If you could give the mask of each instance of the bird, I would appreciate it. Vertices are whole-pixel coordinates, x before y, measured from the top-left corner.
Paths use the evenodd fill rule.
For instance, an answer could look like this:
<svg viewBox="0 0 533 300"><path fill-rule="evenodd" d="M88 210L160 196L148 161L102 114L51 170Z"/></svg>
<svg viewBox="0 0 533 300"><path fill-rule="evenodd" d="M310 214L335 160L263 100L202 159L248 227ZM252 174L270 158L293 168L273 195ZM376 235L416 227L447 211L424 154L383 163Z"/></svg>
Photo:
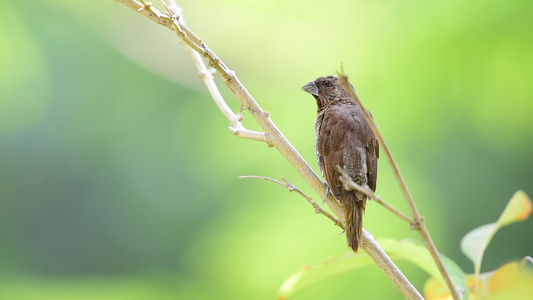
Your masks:
<svg viewBox="0 0 533 300"><path fill-rule="evenodd" d="M359 191L345 189L340 179L341 174L337 169L337 165L357 184L364 187L368 186L372 191L376 191L377 171L377 161L379 157L379 144L370 126L365 119L360 107L341 84L338 76L330 75L317 78L303 86L302 90L308 92L315 98L317 106L317 114L314 126L316 141L316 154L319 167L322 174L326 181L328 189L339 202L345 217L345 229L348 246L356 253L362 244L363 215L366 207L367 196Z"/></svg>

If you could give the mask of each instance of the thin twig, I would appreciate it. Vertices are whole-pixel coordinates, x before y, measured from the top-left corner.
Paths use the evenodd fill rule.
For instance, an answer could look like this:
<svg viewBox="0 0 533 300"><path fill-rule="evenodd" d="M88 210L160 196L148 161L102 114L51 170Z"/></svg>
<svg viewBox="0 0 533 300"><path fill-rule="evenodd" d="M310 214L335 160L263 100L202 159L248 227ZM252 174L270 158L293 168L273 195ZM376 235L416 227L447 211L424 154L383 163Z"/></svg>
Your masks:
<svg viewBox="0 0 533 300"><path fill-rule="evenodd" d="M244 109L248 110L263 129L268 146L273 146L280 152L315 191L322 198L326 196L326 190L325 185L320 178L288 141L270 118L270 114L262 109L236 76L234 71L230 70L210 48L195 34L176 18L157 11L150 3L143 1L141 3L135 0L114 0L130 7L154 21L173 30L184 43L208 60L209 64L220 74L223 81L228 86L241 102ZM363 248L374 261L382 261L378 265L396 286L406 299L423 299L420 294L376 243L372 241L371 235L364 231L363 236ZM344 218L340 204L330 194L326 203L342 222Z"/></svg>
<svg viewBox="0 0 533 300"><path fill-rule="evenodd" d="M332 221L334 222L334 224L344 230L344 224L329 213L321 208L311 197L306 194L300 189L283 177L280 178L285 182L279 181L268 177L251 175L238 176L243 179L246 178L251 178L264 180L273 182L283 186L287 188L289 192L295 191L307 200L315 209L315 213L324 215Z"/></svg>
<svg viewBox="0 0 533 300"><path fill-rule="evenodd" d="M219 90L214 80L213 69L209 69L204 62L199 52L202 49L196 45L203 44L199 38L186 27L184 19L181 14L181 8L173 1L168 4L161 0L160 1L168 12L166 14L161 12L154 7L151 2L147 2L143 0L136 1L136 0L123 1L115 0L135 9L142 14L162 25L168 27L176 32L179 36L184 35L194 40L194 47L187 43L187 49L199 72L199 75L202 79L217 106L224 115L230 122L229 128L233 135L243 138L259 141L268 142L265 133L246 129L242 123L243 118L242 114L235 114L227 104Z"/></svg>
<svg viewBox="0 0 533 300"><path fill-rule="evenodd" d="M391 205L383 200L382 200L380 196L375 194L370 188L360 186L353 181L344 171L340 166L337 166L337 170L339 171L341 175L339 178L343 184L346 190L355 190L359 191L363 193L367 196L383 206L401 219L405 221L413 226L414 222L413 220Z"/></svg>
<svg viewBox="0 0 533 300"><path fill-rule="evenodd" d="M401 174L398 166L392 156L392 154L377 126L373 121L370 113L366 110L353 87L349 84L347 76L343 74L339 74L340 79L343 86L350 94L360 107L367 122L373 131L382 149L384 150L389 163L398 182L401 190L406 200L414 221L411 226L411 229L416 229L419 233L432 257L450 292L454 300L462 299L457 290L449 274L444 265L436 247L425 225L424 219L420 214Z"/></svg>

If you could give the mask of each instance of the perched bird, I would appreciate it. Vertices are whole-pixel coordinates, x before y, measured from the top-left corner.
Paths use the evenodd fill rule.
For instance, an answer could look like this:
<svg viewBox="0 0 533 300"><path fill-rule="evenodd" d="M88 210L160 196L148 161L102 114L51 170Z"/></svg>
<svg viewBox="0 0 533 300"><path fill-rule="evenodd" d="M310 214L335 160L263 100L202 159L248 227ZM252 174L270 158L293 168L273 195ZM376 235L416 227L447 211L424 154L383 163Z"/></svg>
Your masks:
<svg viewBox="0 0 533 300"><path fill-rule="evenodd" d="M335 76L325 76L316 79L301 88L315 97L318 109L314 128L316 136L316 153L320 170L326 181L331 192L340 203L345 215L345 228L348 245L356 252L362 243L362 220L365 209L367 198L365 194L354 190L348 191L343 186L336 166L340 166L344 172L348 174L354 182L362 186L367 186L375 192L377 175L377 160L379 156L379 144L370 127L366 121L360 107L341 84L339 78Z"/></svg>

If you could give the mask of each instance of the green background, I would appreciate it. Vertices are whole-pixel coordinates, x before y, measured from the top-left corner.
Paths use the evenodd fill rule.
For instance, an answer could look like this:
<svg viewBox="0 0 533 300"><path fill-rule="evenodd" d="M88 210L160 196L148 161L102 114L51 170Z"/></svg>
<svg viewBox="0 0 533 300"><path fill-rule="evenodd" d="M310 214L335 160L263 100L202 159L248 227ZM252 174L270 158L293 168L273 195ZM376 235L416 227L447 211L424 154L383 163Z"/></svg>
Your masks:
<svg viewBox="0 0 533 300"><path fill-rule="evenodd" d="M273 299L281 283L300 268L348 251L343 237L327 218L317 216L303 198L271 183L237 177L250 174L277 178L284 176L313 197L319 199L278 152L262 143L232 137L226 120L207 93L188 54L174 34L123 5L110 1L3 1L0 16L0 299ZM358 93L372 113L393 152L439 250L457 262L466 273L474 269L458 247L462 236L477 226L495 221L517 188L533 195L533 1L442 1L435 3L400 1L179 1L188 24L233 70L289 140L316 171L313 124L316 111L315 100L299 88L319 76L335 73L342 63ZM372 266L328 280L298 295L295 299L398 299L402 297L377 267ZM490 271L509 261L533 254L532 219L500 230L487 250L482 271ZM373 202L366 207L365 226L375 237L419 238L407 225ZM405 212L409 212L384 156L380 160L377 194ZM421 291L427 276L411 265L399 262L408 277ZM240 104L223 84L219 85L228 102L236 112ZM259 129L247 112L243 124L250 129Z"/></svg>

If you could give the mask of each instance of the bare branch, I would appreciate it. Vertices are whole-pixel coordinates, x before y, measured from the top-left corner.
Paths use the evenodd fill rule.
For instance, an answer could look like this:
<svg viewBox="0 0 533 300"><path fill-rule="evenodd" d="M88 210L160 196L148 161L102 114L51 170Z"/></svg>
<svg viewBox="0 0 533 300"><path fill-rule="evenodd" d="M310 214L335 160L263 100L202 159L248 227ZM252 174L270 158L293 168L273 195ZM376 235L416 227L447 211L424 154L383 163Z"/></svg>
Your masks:
<svg viewBox="0 0 533 300"><path fill-rule="evenodd" d="M371 234L370 234L365 230L363 230L363 235L364 241L361 247L384 272L386 274L397 274L397 276L387 276L391 281L398 289L406 299L423 299L416 289L408 280L395 264L390 262L390 258L386 254L379 246Z"/></svg>
<svg viewBox="0 0 533 300"><path fill-rule="evenodd" d="M235 114L227 104L220 92L214 80L213 70L207 67L198 51L198 47L193 48L188 44L187 49L199 72L198 74L202 79L217 106L224 115L230 122L229 128L233 135L247 139L266 142L270 145L267 140L264 132L251 131L245 128L242 123L243 117L241 114ZM160 0L166 10L166 14L161 12L152 6L151 2L147 2L144 0L137 1L133 0L127 1L119 0L115 0L135 9L139 12L160 24L170 28L175 31L180 35L188 36L194 41L195 45L199 45L203 44L199 38L185 27L185 21L181 14L181 8L172 0L169 5L164 1Z"/></svg>
<svg viewBox="0 0 533 300"><path fill-rule="evenodd" d="M273 182L283 186L287 188L289 192L295 191L307 200L315 209L315 213L324 215L325 216L334 222L334 224L344 230L344 224L326 211L323 210L311 197L306 194L300 189L283 177L281 178L284 182L279 181L271 178L261 176L249 175L244 176L240 176L240 178L252 178L264 180Z"/></svg>
<svg viewBox="0 0 533 300"><path fill-rule="evenodd" d="M423 240L447 286L454 300L462 299L444 265L436 247L425 225L424 219L420 214L401 174L398 166L392 156L392 154L376 124L374 123L370 114L365 108L353 87L349 84L347 75L339 74L343 87L347 90L360 107L367 122L373 131L379 142L381 148L384 150L389 163L398 182L413 217L414 221L411 225L411 229L417 229Z"/></svg>

